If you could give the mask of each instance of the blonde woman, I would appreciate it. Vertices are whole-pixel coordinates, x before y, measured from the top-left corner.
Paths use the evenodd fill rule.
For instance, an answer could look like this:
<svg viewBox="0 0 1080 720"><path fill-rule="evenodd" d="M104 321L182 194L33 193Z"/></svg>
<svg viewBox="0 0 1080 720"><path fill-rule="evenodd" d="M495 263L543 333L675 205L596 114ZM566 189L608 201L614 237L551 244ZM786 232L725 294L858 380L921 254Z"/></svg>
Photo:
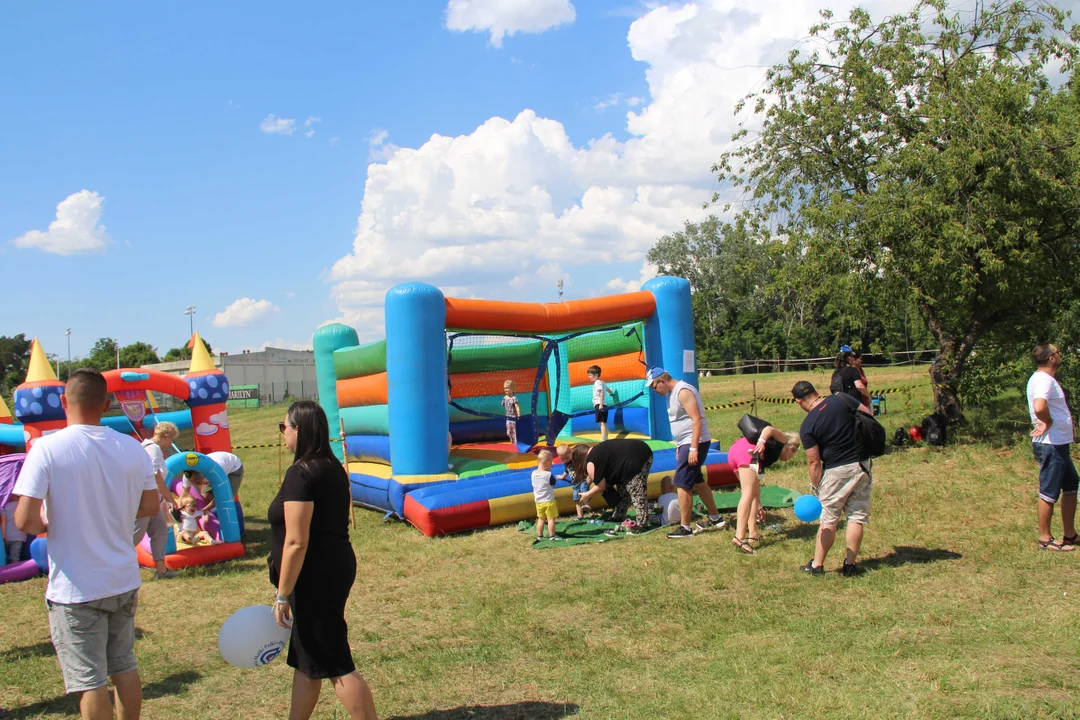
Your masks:
<svg viewBox="0 0 1080 720"><path fill-rule="evenodd" d="M728 451L728 464L736 472L740 485L741 495L737 510L736 530L732 542L733 546L747 554L756 554L752 544L760 540L757 527L760 504L760 484L765 468L778 461L786 461L794 456L801 444L798 433L789 435L769 425L763 429L755 447L745 438L738 439Z"/></svg>
<svg viewBox="0 0 1080 720"><path fill-rule="evenodd" d="M158 423L155 427L152 438L143 441L142 446L150 456L160 500L163 505L162 511L151 517L136 520L133 537L133 544L138 545L145 535L149 535L151 552L156 568L154 579L168 579L177 577L177 572L168 569L165 564L166 546L169 528L165 513L167 508L179 507L177 496L166 486L164 449L172 446L180 432L174 423L166 421Z"/></svg>

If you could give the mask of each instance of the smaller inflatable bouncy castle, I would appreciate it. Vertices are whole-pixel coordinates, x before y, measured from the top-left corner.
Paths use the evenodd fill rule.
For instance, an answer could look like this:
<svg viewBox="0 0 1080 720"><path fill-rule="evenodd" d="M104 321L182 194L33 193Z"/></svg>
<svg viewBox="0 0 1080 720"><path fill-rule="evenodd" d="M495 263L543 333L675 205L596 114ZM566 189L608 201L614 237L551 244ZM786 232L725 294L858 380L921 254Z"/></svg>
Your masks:
<svg viewBox="0 0 1080 720"><path fill-rule="evenodd" d="M7 558L2 542L0 544L0 584L27 579L41 575L44 571L30 555L32 536L24 541L22 556L18 558ZM0 458L0 512L6 506L10 499L11 493L25 458L25 454L8 454Z"/></svg>
<svg viewBox="0 0 1080 720"><path fill-rule="evenodd" d="M195 452L180 452L167 458L167 486L178 488L183 470L195 470L207 478L214 493L216 518L207 518L204 528L219 542L213 545L187 546L177 542L175 531L168 538L166 564L171 569L216 562L243 556L244 548L240 536L242 517L238 498L233 497L228 480L221 468L204 454L232 449L226 405L229 391L227 376L216 368L197 332L192 339L192 358L189 371L183 377L151 369L118 369L104 373L108 388L120 404L123 415L102 418L102 424L141 440L150 434L158 422L172 421L180 428L193 428ZM60 400L65 385L58 380L39 343L34 339L26 381L17 387L14 395L15 417L19 422L3 424L3 414L0 410L0 446L28 450L36 439L67 426ZM189 409L165 413L156 412L152 391L167 394L186 402ZM140 564L145 567L154 567L147 536L136 548ZM195 492L197 504L201 509L207 502Z"/></svg>
<svg viewBox="0 0 1080 720"><path fill-rule="evenodd" d="M337 323L319 328L314 339L320 402L328 414L332 433L344 432L343 452L350 474L354 502L402 518L430 536L536 517L530 479L537 458L530 451L535 444L598 442L599 437L588 370L594 364L615 396L607 398L609 436L645 439L655 452L649 494L659 495L659 479L675 470L675 457L664 399L648 390L644 379L647 367L660 364L681 380L698 385L689 283L681 278L663 277L648 281L640 292L553 304L446 298L436 287L415 282L391 288L386 295L386 339L360 346L354 329ZM514 380L522 416L517 421L517 446L508 442L502 388L507 380ZM724 454L716 447L703 460L710 485L735 483ZM573 513L572 489L560 480L555 493L562 514Z"/></svg>

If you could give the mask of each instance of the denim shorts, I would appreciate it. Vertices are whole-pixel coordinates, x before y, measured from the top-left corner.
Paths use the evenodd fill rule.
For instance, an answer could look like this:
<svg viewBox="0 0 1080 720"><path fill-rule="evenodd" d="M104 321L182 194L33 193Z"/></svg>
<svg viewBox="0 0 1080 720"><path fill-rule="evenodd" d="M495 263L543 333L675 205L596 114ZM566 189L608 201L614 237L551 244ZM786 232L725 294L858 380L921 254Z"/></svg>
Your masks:
<svg viewBox="0 0 1080 720"><path fill-rule="evenodd" d="M689 444L679 446L676 450L676 468L673 481L673 485L678 488L693 492L696 485L706 482L703 472L704 462L709 450L711 441L699 442L698 451L699 463L695 465L689 465L689 454L690 448Z"/></svg>
<svg viewBox="0 0 1080 720"><path fill-rule="evenodd" d="M46 601L52 638L67 693L83 692L106 686L106 677L120 675L137 669L134 647L135 633L134 619L138 603L138 588L122 594L83 603L65 604Z"/></svg>
<svg viewBox="0 0 1080 720"><path fill-rule="evenodd" d="M1049 503L1056 503L1061 494L1076 495L1080 481L1077 471L1070 454L1070 444L1052 445L1045 443L1033 443L1033 453L1036 460L1040 463L1039 484L1039 497Z"/></svg>
<svg viewBox="0 0 1080 720"><path fill-rule="evenodd" d="M588 491L589 488L587 480L586 482L577 483L572 486L573 490L573 499L575 502L579 500L581 495L582 494Z"/></svg>

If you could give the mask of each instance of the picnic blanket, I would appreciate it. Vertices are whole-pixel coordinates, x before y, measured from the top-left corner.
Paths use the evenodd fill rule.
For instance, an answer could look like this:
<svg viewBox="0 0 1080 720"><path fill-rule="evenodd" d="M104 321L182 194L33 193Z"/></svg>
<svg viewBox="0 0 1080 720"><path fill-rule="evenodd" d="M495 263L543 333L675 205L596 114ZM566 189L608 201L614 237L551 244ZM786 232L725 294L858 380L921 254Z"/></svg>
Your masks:
<svg viewBox="0 0 1080 720"><path fill-rule="evenodd" d="M605 534L609 529L621 527L621 523L610 522L611 512L605 512L601 517L581 520L573 519L556 521L557 538L552 539L546 538L531 545L533 549L545 549L560 548L584 544L620 540L628 536L624 531L612 536ZM775 486L762 487L761 500L764 508L783 508L791 506L800 493ZM714 491L714 498L718 509L721 513L735 510L741 497L741 491ZM519 532L535 534L536 520L523 520L518 523ZM706 509L700 499L695 498L694 512L702 515ZM641 535L650 534L661 529L661 526L655 526ZM628 518L633 519L637 516L632 507L628 513Z"/></svg>

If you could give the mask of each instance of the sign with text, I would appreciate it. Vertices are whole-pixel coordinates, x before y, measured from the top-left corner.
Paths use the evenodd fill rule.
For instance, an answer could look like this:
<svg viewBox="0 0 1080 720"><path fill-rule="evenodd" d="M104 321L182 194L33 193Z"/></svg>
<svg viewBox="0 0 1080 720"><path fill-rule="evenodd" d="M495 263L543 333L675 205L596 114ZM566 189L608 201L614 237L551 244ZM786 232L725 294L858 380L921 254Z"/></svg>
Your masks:
<svg viewBox="0 0 1080 720"><path fill-rule="evenodd" d="M229 400L255 400L259 399L259 384L250 385L231 386L229 390Z"/></svg>

